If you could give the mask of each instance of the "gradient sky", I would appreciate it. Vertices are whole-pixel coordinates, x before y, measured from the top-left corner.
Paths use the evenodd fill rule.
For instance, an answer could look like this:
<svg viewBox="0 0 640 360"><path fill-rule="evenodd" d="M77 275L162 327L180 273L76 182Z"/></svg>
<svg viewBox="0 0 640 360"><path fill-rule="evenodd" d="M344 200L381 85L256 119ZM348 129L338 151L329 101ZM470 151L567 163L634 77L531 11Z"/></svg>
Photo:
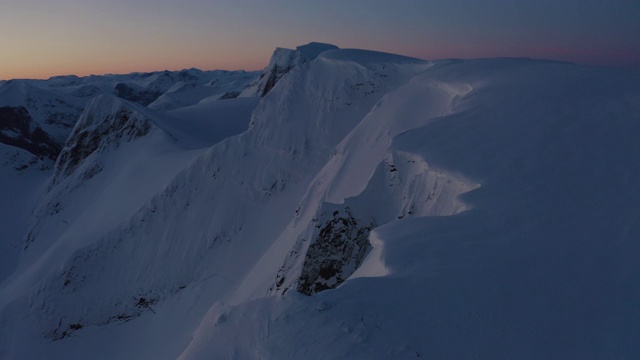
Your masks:
<svg viewBox="0 0 640 360"><path fill-rule="evenodd" d="M455 57L464 58L508 56L557 59L589 64L640 68L640 0L283 0L0 0L0 79L19 78L43 78L64 74L82 75L186 68L255 70L264 67L275 47L293 47L313 41L329 42L345 48L361 48L391 52L427 59Z"/></svg>

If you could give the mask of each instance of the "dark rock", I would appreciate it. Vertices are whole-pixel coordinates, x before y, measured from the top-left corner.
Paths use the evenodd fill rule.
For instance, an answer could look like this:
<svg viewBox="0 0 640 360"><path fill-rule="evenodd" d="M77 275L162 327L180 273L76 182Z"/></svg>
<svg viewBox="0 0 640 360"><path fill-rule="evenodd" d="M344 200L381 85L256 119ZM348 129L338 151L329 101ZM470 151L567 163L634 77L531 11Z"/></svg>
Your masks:
<svg viewBox="0 0 640 360"><path fill-rule="evenodd" d="M55 169L54 184L59 182L73 173L82 161L101 148L117 148L121 143L131 141L146 135L151 129L151 121L123 104L119 104L118 110L107 114L101 119L95 119L94 111L99 111L101 104L119 100L103 97L98 99L87 110L70 136L59 156ZM92 177L102 169L98 167L91 167L85 175L87 179Z"/></svg>
<svg viewBox="0 0 640 360"><path fill-rule="evenodd" d="M293 66L282 67L275 64L270 70L268 77L262 90L260 96L264 97L275 85L281 78L293 68Z"/></svg>
<svg viewBox="0 0 640 360"><path fill-rule="evenodd" d="M341 216L339 211L333 211L333 218L321 225L317 236L307 250L301 274L298 280L297 290L306 295L312 295L328 289L335 288L344 282L361 264L370 247L368 237L375 224L371 223L364 226L360 226L348 207L344 211L344 215Z"/></svg>
<svg viewBox="0 0 640 360"><path fill-rule="evenodd" d="M149 90L142 88L135 87L131 85L123 83L120 83L115 86L116 95L121 98L127 100L146 106L150 104L163 94L161 91Z"/></svg>
<svg viewBox="0 0 640 360"><path fill-rule="evenodd" d="M227 92L220 97L219 100L230 99L237 98L240 94L242 92L236 91L229 91L231 92Z"/></svg>
<svg viewBox="0 0 640 360"><path fill-rule="evenodd" d="M26 150L39 158L48 158L55 161L61 150L61 146L56 143L54 139L35 123L25 107L19 106L17 107L0 107L0 142Z"/></svg>

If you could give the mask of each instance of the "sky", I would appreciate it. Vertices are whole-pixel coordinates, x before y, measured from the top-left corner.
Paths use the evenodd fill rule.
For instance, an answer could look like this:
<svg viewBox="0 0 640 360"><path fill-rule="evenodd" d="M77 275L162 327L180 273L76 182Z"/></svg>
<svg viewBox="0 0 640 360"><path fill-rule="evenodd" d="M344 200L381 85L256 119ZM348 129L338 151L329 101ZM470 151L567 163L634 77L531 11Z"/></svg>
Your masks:
<svg viewBox="0 0 640 360"><path fill-rule="evenodd" d="M293 47L314 41L331 43L343 48L359 48L396 53L425 59L499 57L533 57L576 62L584 64L635 68L640 70L640 0L630 0L180 0L0 0L0 79L23 78L47 78L51 76L72 74L81 75L179 69L195 67L202 69L255 70L265 67L275 47Z"/></svg>

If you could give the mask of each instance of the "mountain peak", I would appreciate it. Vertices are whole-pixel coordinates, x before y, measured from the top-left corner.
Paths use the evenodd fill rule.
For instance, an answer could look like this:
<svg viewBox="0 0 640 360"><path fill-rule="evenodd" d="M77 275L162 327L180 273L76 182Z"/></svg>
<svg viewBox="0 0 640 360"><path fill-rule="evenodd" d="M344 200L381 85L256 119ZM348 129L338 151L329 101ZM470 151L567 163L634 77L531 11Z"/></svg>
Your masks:
<svg viewBox="0 0 640 360"><path fill-rule="evenodd" d="M312 60L319 56L323 52L329 50L334 50L340 48L331 44L316 42L310 42L310 43L296 47L296 51L297 51L304 55L311 60Z"/></svg>
<svg viewBox="0 0 640 360"><path fill-rule="evenodd" d="M56 163L55 169L54 184L73 173L80 163L97 150L109 146L117 147L119 143L133 140L148 134L152 127L152 121L129 104L113 95L103 94L91 101L81 116L68 139Z"/></svg>
<svg viewBox="0 0 640 360"><path fill-rule="evenodd" d="M271 58L269 63L258 80L240 95L244 97L249 96L265 96L285 74L289 72L294 68L315 59L322 53L326 51L339 49L337 46L329 44L316 42L310 42L310 43L296 47L296 49L280 48L276 48Z"/></svg>

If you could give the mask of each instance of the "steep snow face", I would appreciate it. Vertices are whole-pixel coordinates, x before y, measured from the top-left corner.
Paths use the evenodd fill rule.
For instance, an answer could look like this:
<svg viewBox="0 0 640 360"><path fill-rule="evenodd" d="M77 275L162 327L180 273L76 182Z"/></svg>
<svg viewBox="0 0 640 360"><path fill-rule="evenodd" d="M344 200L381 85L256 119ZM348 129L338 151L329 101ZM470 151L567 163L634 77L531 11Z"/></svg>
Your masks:
<svg viewBox="0 0 640 360"><path fill-rule="evenodd" d="M143 108L106 94L94 100L78 122L57 163L45 193L41 194L25 236L23 247L26 251L21 256L19 266L0 297L3 306L24 291L28 291L52 268L60 267L76 250L87 246L131 216L154 194L160 190L202 150L190 150L177 146L174 139L156 126L156 119Z"/></svg>
<svg viewBox="0 0 640 360"><path fill-rule="evenodd" d="M25 150L0 143L0 214L2 214L2 229L0 237L0 283L15 269L19 257L23 232L27 225L31 209L34 203L38 187L46 179L47 173L41 170L51 168L53 164L49 159L40 159Z"/></svg>
<svg viewBox="0 0 640 360"><path fill-rule="evenodd" d="M390 151L388 142L383 155L377 159L374 151L369 152L367 160L347 167L339 154L333 157L318 175L310 187L309 191L299 205L299 209L318 209L313 212L303 213L289 225L291 230L281 240L297 238L293 251L287 253L283 265L279 268L275 282L268 291L283 294L292 287L307 296L339 286L359 268L370 249L369 235L372 230L389 222L421 216L444 216L456 214L467 209L466 205L458 200L458 196L479 186L468 180L445 171L431 168L421 157L407 153ZM340 189L346 177L355 184L360 183L365 184L363 189L357 194L335 191L329 196L328 189ZM375 128L369 127L366 131L380 140L387 132L375 132ZM347 142L349 149L372 150L367 146L359 147L352 142ZM308 215L314 215L309 222ZM266 268L257 270L264 273ZM270 268L271 274L276 269Z"/></svg>
<svg viewBox="0 0 640 360"><path fill-rule="evenodd" d="M101 236L81 232L72 226L74 233L74 253L58 253L56 263L64 265L35 287L46 290L31 294L29 304L14 303L6 308L13 310L10 322L26 315L24 332L12 335L10 339L33 339L31 330L57 340L115 322L132 323L161 308L177 296L191 297L194 291L204 291L200 298L189 300L186 306L193 307L200 301L197 314L201 317L211 303L232 297L233 292L291 221L296 207L314 176L328 160L334 147L361 121L383 95L429 67L430 63L397 64L372 61L364 65L346 58L337 61L318 58L303 68L295 69L282 78L279 85L265 97L254 113L250 129L245 133L217 144L200 157L153 197L118 227ZM181 337L194 329L199 317L190 323L173 329L175 336ZM275 279L276 269L260 287L266 291ZM108 172L104 170L91 180L102 182ZM179 350L178 343L166 342L166 349ZM363 258L367 248L363 246L353 252ZM23 276L18 283L22 286L34 280ZM285 258L268 259L279 266ZM68 242L65 236L59 236L57 242ZM19 286L9 282L5 289ZM207 289L198 290L204 281ZM83 305L70 307L72 303Z"/></svg>
<svg viewBox="0 0 640 360"><path fill-rule="evenodd" d="M258 96L262 97L266 95L284 75L293 69L313 60L323 52L328 50L339 49L335 45L312 42L306 45L300 46L295 49L277 48L274 52L267 67L262 72L258 80L253 83L240 94L240 96Z"/></svg>
<svg viewBox="0 0 640 360"><path fill-rule="evenodd" d="M264 144L295 155L306 153L330 154L338 143L357 125L386 93L406 83L412 76L429 68L431 63L424 61L416 61L412 63L402 63L386 62L387 54L369 51L362 51L368 55L368 64L363 64L356 59L352 60L348 57L349 50L334 50L327 52L348 53L338 59L328 58L320 56L310 64L293 71L279 82L278 90L259 105L251 125L257 134L255 139L260 145ZM285 112L287 116L276 115Z"/></svg>
<svg viewBox="0 0 640 360"><path fill-rule="evenodd" d="M43 231L53 240L74 220L69 217L79 215L80 211L72 211L74 215L66 214L66 206L78 206L82 201L71 201L67 198L69 193L80 192L75 189L86 187L94 177L103 171L104 163L109 153L115 151L120 146L144 136L150 133L152 129L152 121L140 113L135 111L121 100L110 95L102 95L91 102L75 127L54 167L54 173L48 185L49 192L35 211L34 222L27 231L24 247L28 248L35 242L44 242L37 247L45 248L52 244L42 239L46 236L40 235ZM60 223L55 226L55 230L47 223Z"/></svg>
<svg viewBox="0 0 640 360"><path fill-rule="evenodd" d="M265 68L257 81L255 81L239 95L243 97L247 96L251 97L255 96L264 97L275 85L283 76L297 66L300 66L308 60L304 55L297 51L283 48L277 48L272 55L269 65Z"/></svg>
<svg viewBox="0 0 640 360"><path fill-rule="evenodd" d="M424 121L450 112L460 98L471 90L470 86L452 84L446 87L439 84L427 84L416 79L385 95L357 125L332 151L332 156L310 185L307 193L297 206L297 216L280 239L289 244L278 249L294 248L287 253L274 253L269 256L287 257L277 271L277 277L268 292L284 293L292 287L308 295L340 285L360 266L365 254L370 248L367 238L372 228L394 220L417 216L452 215L464 210L464 204L457 200L457 196L478 186L464 177L431 167L419 156L390 150L392 139L399 134L422 125ZM377 59L393 64L421 64L419 60L388 54L374 54L360 50L326 51L317 61L340 63L351 58L364 59L373 65ZM256 277L272 273L276 270L271 263L269 268L257 267L254 271ZM268 290L249 289L249 285L241 292L260 293ZM375 89L377 84L357 83ZM339 129L331 129L333 133L340 134ZM367 90L366 95L376 90ZM297 239L293 245L291 239Z"/></svg>
<svg viewBox="0 0 640 360"><path fill-rule="evenodd" d="M525 60L493 59L435 65L402 88L384 98L370 115L348 136L348 140L370 145L357 129L376 125L377 113L405 128L380 139L392 153L420 160L449 179L463 176L482 186L462 196L470 210L453 216L421 217L392 221L371 231L370 239L375 247L354 275L339 288L306 298L291 290L284 295L212 308L181 359L200 359L233 356L240 358L417 358L635 358L640 353L637 304L640 300L639 273L640 195L637 184L640 180L640 145L634 137L640 130L640 76L634 72ZM364 186L358 182L337 181L328 193L334 202L347 193L357 193ZM347 149L355 161L344 169L358 168L362 159L354 148ZM371 195L369 208L386 211ZM394 166L404 162L394 156Z"/></svg>
<svg viewBox="0 0 640 360"><path fill-rule="evenodd" d="M64 147L56 163L52 185L56 185L70 175L88 157L96 151L104 152L118 146L122 143L128 142L147 135L151 129L151 121L139 112L135 112L131 108L115 97L107 95L101 95L92 101L78 121ZM95 176L102 169L95 168L85 175L85 179Z"/></svg>
<svg viewBox="0 0 640 360"><path fill-rule="evenodd" d="M110 95L118 84L128 84L142 91L181 93L180 97L160 108L166 109L197 103L202 97L208 101L206 105L181 109L167 116L154 112L150 116L157 120L157 125L179 141L179 146L188 149L199 149L210 146L224 138L246 130L251 112L257 103L255 99L249 98L224 104L213 102L223 96L232 97L230 93L238 94L253 79L257 78L258 72L201 71L194 69L178 72L164 72L80 77L74 76L53 77L47 80L13 80L0 82L0 140L4 149L0 155L3 166L3 175L11 185L3 186L3 199L13 201L7 202L6 221L0 243L9 258L3 262L11 271L18 257L8 249L21 248L25 245L19 245L26 229L27 208L32 206L31 193L41 195L39 189L44 183L73 130L78 125L63 154L53 180L49 185L56 184L71 173L87 157L94 152L107 152L143 133L149 124L142 114L143 110L119 102ZM101 166L97 165L86 174L93 178L100 170ZM87 116L98 116L95 124L87 124ZM88 104L91 109L84 112L84 118L77 124L83 110ZM41 176L33 175L31 170L42 172ZM98 95L104 98L92 102ZM108 102L119 111L109 108ZM112 120L102 122L110 116Z"/></svg>

